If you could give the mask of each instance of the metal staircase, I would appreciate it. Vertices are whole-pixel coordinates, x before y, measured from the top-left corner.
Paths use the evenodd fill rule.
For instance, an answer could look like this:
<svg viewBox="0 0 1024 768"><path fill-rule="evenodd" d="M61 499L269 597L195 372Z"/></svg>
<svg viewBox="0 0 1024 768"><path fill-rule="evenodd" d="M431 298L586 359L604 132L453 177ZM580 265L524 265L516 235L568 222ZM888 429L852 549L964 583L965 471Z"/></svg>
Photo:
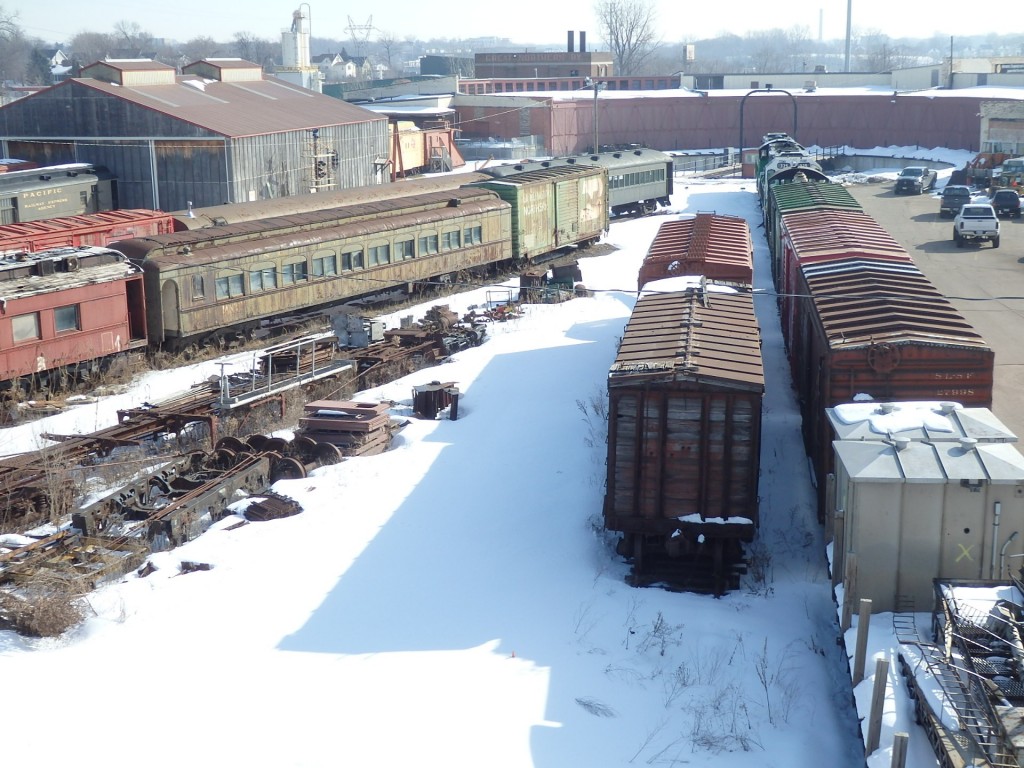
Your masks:
<svg viewBox="0 0 1024 768"><path fill-rule="evenodd" d="M898 601L893 617L894 630L900 644L915 647L920 659L911 663L904 652L899 653L900 667L915 705L917 720L923 726L943 768L966 766L993 768L1020 768L994 698L1005 699L997 684L976 669L977 660L989 665L987 658L1008 653L1007 642L991 626L1001 618L959 605L954 612L946 611L945 627L932 627L936 634L941 631L944 641L941 645L923 640L917 628L912 604ZM921 686L921 667L923 663L940 690L930 698L941 700L936 707Z"/></svg>

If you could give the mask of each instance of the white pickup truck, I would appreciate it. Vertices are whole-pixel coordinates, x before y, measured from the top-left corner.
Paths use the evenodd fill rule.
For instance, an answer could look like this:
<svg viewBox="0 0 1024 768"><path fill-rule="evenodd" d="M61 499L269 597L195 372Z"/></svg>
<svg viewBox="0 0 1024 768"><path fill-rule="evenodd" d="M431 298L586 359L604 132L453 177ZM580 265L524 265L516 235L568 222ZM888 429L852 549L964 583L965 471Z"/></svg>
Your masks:
<svg viewBox="0 0 1024 768"><path fill-rule="evenodd" d="M978 240L988 240L994 248L998 248L1000 241L1000 223L992 204L964 204L954 219L953 228L953 239L957 247L963 247L967 241Z"/></svg>

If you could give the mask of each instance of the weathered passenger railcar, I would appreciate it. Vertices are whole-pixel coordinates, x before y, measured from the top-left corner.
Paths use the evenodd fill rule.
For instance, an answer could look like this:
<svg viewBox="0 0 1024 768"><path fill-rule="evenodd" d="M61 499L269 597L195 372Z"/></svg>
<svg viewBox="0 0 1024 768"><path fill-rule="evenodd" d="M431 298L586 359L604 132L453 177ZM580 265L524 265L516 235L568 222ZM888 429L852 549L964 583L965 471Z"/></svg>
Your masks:
<svg viewBox="0 0 1024 768"><path fill-rule="evenodd" d="M103 246L118 240L167 233L175 230L175 223L171 215L157 211L138 209L127 209L33 221L0 226L0 252L11 251L35 252L58 247Z"/></svg>
<svg viewBox="0 0 1024 768"><path fill-rule="evenodd" d="M36 387L62 385L71 378L101 370L115 355L146 347L146 336L142 273L119 253L109 248L55 248L34 254L18 253L0 257L0 351L0 379L5 387L19 380Z"/></svg>
<svg viewBox="0 0 1024 768"><path fill-rule="evenodd" d="M590 166L557 166L476 182L470 186L494 191L512 206L511 246L513 258L532 259L572 245L586 246L597 242L609 226L608 175L606 169Z"/></svg>
<svg viewBox="0 0 1024 768"><path fill-rule="evenodd" d="M466 188L446 193L434 193L389 207L390 201L351 207L349 216L326 225L316 213L317 226L308 228L281 227L276 219L267 221L261 234L258 221L210 230L211 240L201 241L202 230L121 242L115 246L144 267L150 338L154 345L178 349L251 335L265 320L395 290L410 293L432 282L510 259L510 206L487 190ZM227 237L215 237L216 231L233 233Z"/></svg>
<svg viewBox="0 0 1024 768"><path fill-rule="evenodd" d="M733 282L753 286L753 248L748 225L743 218L709 213L698 214L662 223L649 248L639 271L638 289L653 280L688 275L702 275L712 280Z"/></svg>
<svg viewBox="0 0 1024 768"><path fill-rule="evenodd" d="M720 594L736 585L743 558L743 543L751 541L758 527L758 484L762 402L764 382L759 333L751 293L700 282L682 291L641 295L628 323L608 379L609 419L607 478L604 515L606 529L623 533L618 551L633 560L636 581L663 580L683 588Z"/></svg>

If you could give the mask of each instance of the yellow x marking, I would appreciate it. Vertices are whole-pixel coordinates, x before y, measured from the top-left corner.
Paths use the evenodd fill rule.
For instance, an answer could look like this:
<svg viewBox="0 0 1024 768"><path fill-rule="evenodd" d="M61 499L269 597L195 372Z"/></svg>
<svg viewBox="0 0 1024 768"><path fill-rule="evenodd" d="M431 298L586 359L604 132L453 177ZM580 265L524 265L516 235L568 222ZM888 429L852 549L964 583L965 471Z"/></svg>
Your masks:
<svg viewBox="0 0 1024 768"><path fill-rule="evenodd" d="M970 551L973 547L973 545L966 547L962 544L958 543L958 547L960 548L961 552L955 559L955 563L959 563L965 556L968 560L973 562L973 558L971 556Z"/></svg>

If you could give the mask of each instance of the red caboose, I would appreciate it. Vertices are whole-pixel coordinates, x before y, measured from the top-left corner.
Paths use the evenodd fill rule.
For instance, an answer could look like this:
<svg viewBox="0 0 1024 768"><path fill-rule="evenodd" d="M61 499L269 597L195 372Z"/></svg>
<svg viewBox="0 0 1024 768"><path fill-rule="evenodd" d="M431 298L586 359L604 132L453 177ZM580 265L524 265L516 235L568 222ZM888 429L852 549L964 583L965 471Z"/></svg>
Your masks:
<svg viewBox="0 0 1024 768"><path fill-rule="evenodd" d="M101 370L115 357L146 347L146 320L142 272L118 252L107 248L86 247L53 249L33 254L17 253L0 259L0 385L8 387L20 381L29 385L55 388L74 378Z"/></svg>

